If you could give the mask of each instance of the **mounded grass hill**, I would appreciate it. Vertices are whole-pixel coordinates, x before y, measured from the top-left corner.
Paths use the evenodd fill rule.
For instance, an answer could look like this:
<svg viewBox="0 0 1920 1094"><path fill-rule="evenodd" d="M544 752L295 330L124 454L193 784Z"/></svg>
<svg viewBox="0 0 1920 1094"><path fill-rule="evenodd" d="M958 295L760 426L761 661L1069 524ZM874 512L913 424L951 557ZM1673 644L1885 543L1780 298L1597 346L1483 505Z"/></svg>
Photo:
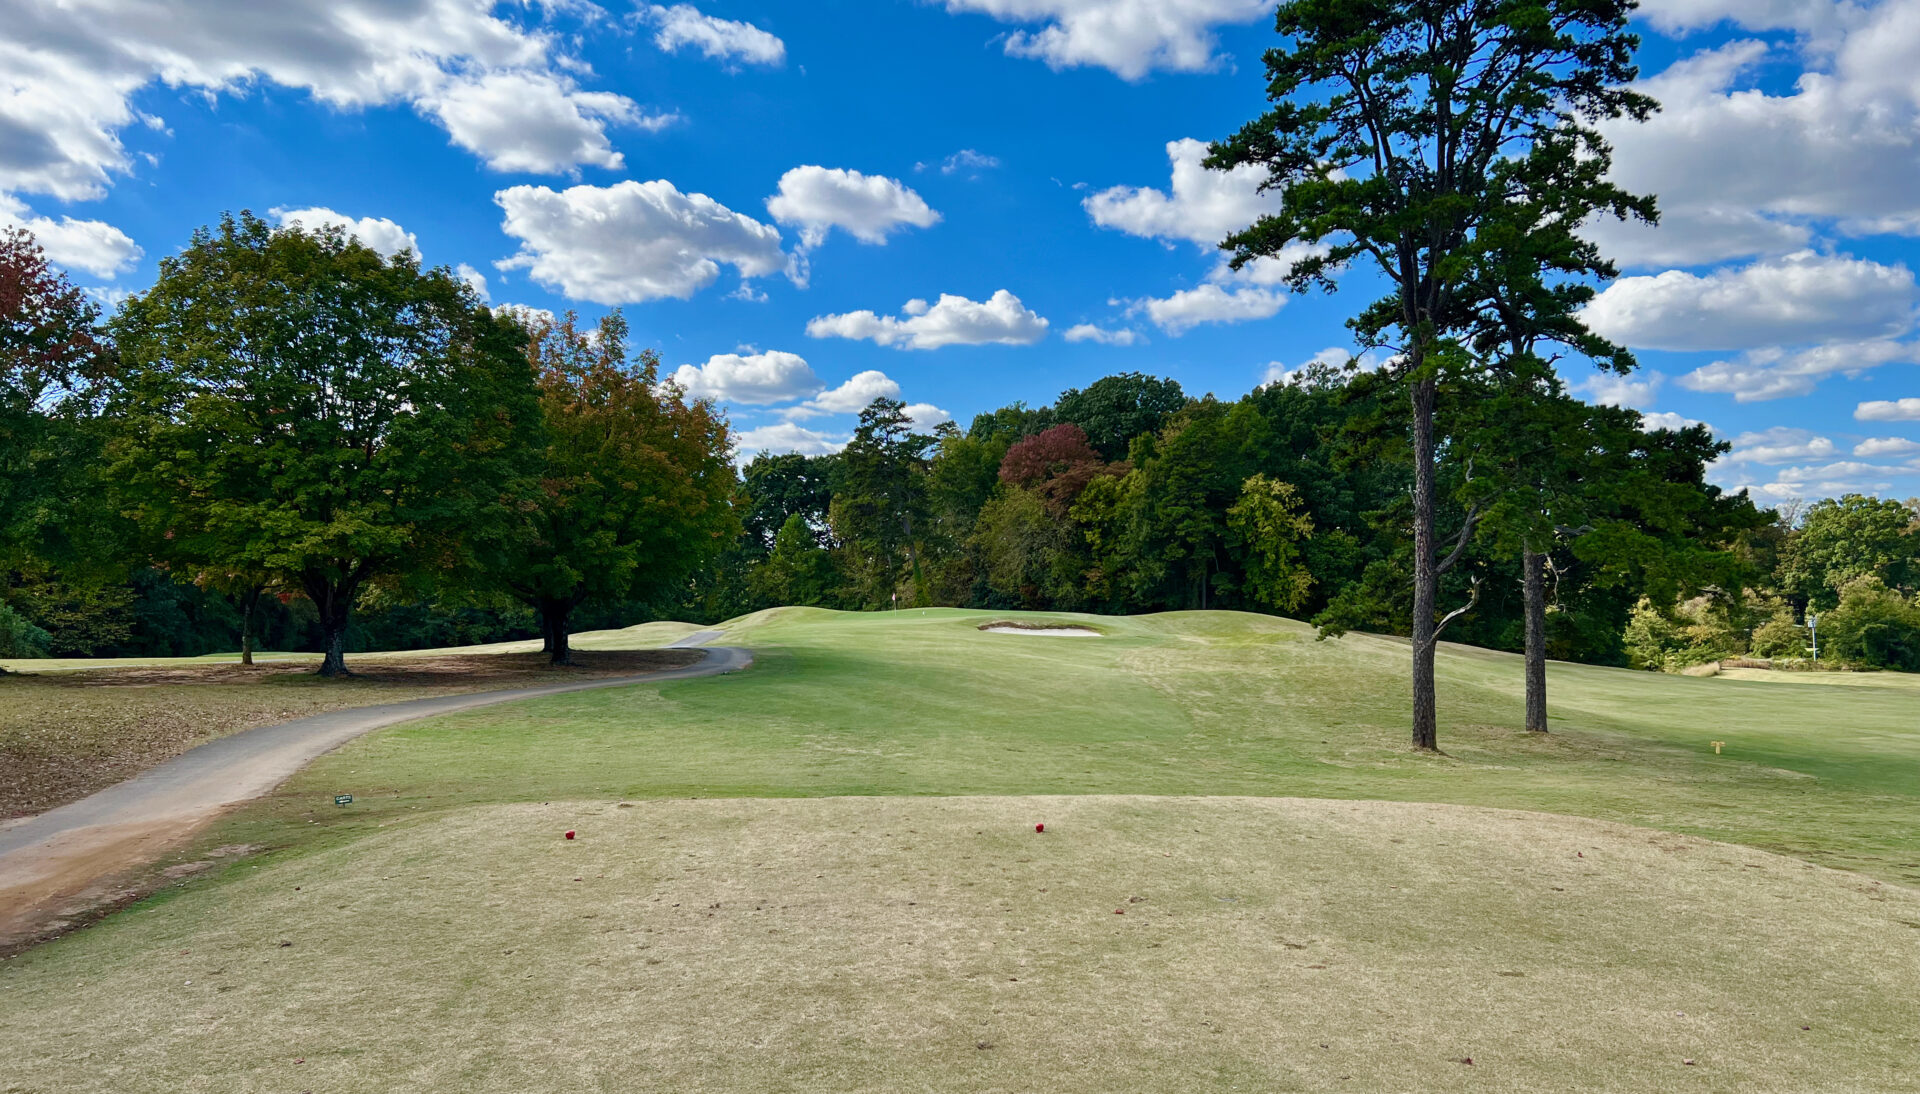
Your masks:
<svg viewBox="0 0 1920 1094"><path fill-rule="evenodd" d="M567 696L392 729L318 763L232 830L230 842L283 843L314 821L347 839L396 817L465 803L682 797L1091 794L1306 796L1486 805L1595 817L1748 844L1895 881L1920 884L1920 707L1898 674L1881 687L1699 679L1557 663L1551 673L1554 732L1543 739L1523 732L1520 663L1513 655L1445 645L1440 656L1442 757L1417 755L1406 747L1406 643L1362 635L1320 642L1303 623L1239 613L1181 613L1131 618L1008 615L952 610L859 614L780 608L733 621L721 643L753 647L755 669L726 679ZM979 626L999 619L1060 620L1098 629L1100 639L981 633ZM367 805L344 817L329 805L335 788L356 793Z"/></svg>
<svg viewBox="0 0 1920 1094"><path fill-rule="evenodd" d="M728 641L755 648L756 667L732 677L558 697L389 729L338 751L208 835L208 843L268 846L84 931L0 965L0 1091L157 1089L686 1090L1913 1090L1920 994L1920 731L1911 688L1681 678L1555 665L1555 733L1542 740L1520 732L1517 659L1463 648L1442 653L1442 757L1404 747L1404 644L1359 636L1319 644L1297 623L1212 612L1129 619L1044 617L1098 628L1100 639L981 633L996 615L946 610L857 616L788 609L734 621Z"/></svg>

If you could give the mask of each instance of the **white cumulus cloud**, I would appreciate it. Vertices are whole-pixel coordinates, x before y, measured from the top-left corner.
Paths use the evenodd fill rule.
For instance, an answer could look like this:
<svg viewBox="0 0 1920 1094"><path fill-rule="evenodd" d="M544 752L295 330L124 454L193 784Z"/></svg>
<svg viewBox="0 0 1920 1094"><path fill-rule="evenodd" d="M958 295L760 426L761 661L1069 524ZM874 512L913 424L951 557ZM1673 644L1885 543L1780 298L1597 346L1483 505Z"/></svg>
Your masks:
<svg viewBox="0 0 1920 1094"><path fill-rule="evenodd" d="M1294 369L1278 361L1272 362L1267 366L1261 386L1290 384L1306 375L1316 367L1324 368L1343 369L1352 361L1353 355L1350 351L1336 347L1329 347L1318 352L1305 364Z"/></svg>
<svg viewBox="0 0 1920 1094"><path fill-rule="evenodd" d="M1140 339L1139 333L1129 328L1109 329L1088 323L1074 325L1064 333L1065 340L1070 343L1089 342L1106 345L1129 346L1136 344Z"/></svg>
<svg viewBox="0 0 1920 1094"><path fill-rule="evenodd" d="M1920 234L1920 189L1912 186L1920 161L1920 0L1861 3L1826 0L1658 0L1642 9L1657 28L1677 33L1729 22L1748 32L1793 32L1787 43L1740 36L1676 62L1640 83L1664 108L1644 125L1623 120L1601 126L1616 151L1614 178L1632 191L1658 195L1664 215L1658 230L1596 224L1593 235L1607 253L1628 264L1697 265L1740 257L1789 252L1805 245L1810 228L1845 235ZM1787 64L1799 67L1798 77L1784 90L1769 78Z"/></svg>
<svg viewBox="0 0 1920 1094"><path fill-rule="evenodd" d="M497 305L493 305L491 309L496 316L512 320L531 332L557 325L557 316L550 310L529 305L514 303L504 303Z"/></svg>
<svg viewBox="0 0 1920 1094"><path fill-rule="evenodd" d="M870 310L816 317L807 325L807 333L814 338L835 337L871 341L887 347L928 350L946 346L992 344L1025 345L1040 342L1048 332L1049 321L1026 308L1011 292L1001 289L983 303L953 294L942 294L934 305L919 299L909 301L903 308L904 317L880 316Z"/></svg>
<svg viewBox="0 0 1920 1094"><path fill-rule="evenodd" d="M848 439L827 432L811 430L792 422L781 422L740 432L736 438L738 456L744 463L762 451L777 454L795 453L812 456L832 454L845 448Z"/></svg>
<svg viewBox="0 0 1920 1094"><path fill-rule="evenodd" d="M1666 376L1658 371L1645 371L1627 375L1603 372L1595 373L1577 381L1571 385L1575 390L1583 392L1597 405L1634 408L1643 410L1651 404L1666 380Z"/></svg>
<svg viewBox="0 0 1920 1094"><path fill-rule="evenodd" d="M1856 444L1852 452L1853 456L1863 459L1920 455L1920 442L1903 438L1871 438Z"/></svg>
<svg viewBox="0 0 1920 1094"><path fill-rule="evenodd" d="M580 164L616 169L624 165L624 156L613 148L606 131L609 125L628 125L655 132L678 119L674 114L648 114L629 98L612 93L579 91L565 76L512 70L452 81L424 106L446 128L454 143L481 157L494 170L562 175Z"/></svg>
<svg viewBox="0 0 1920 1094"><path fill-rule="evenodd" d="M316 233L329 229L338 229L348 236L357 239L364 245L389 257L393 257L403 251L412 251L418 258L420 251L416 236L391 219L370 217L356 218L325 207L290 209L276 207L268 211L281 227Z"/></svg>
<svg viewBox="0 0 1920 1094"><path fill-rule="evenodd" d="M1733 449L1721 459L1728 463L1742 463L1777 464L1798 461L1830 459L1839 455L1839 450L1832 440L1804 428L1776 427L1762 431L1742 433L1732 439Z"/></svg>
<svg viewBox="0 0 1920 1094"><path fill-rule="evenodd" d="M665 179L645 183L629 180L605 187L579 185L558 192L543 186L516 186L494 195L505 214L503 230L520 241L519 252L496 264L502 269L526 269L541 284L557 288L570 298L611 305L671 297L686 299L715 281L723 264L734 266L744 280L777 273L787 264L778 229L733 211L703 193L683 193Z"/></svg>
<svg viewBox="0 0 1920 1094"><path fill-rule="evenodd" d="M697 48L708 59L729 63L737 62L767 66L780 66L786 58L786 46L780 38L752 24L705 15L692 5L683 3L670 6L649 5L641 13L641 18L656 28L655 44L665 52L674 53L685 47Z"/></svg>
<svg viewBox="0 0 1920 1094"><path fill-rule="evenodd" d="M1102 66L1129 80L1137 80L1154 70L1205 71L1219 63L1215 27L1249 23L1272 11L1275 0L946 0L947 11L985 14L1001 22L1027 25L1041 24L1038 30L1021 29L1006 36L1003 47L1009 55L1039 59L1056 69L1080 66Z"/></svg>
<svg viewBox="0 0 1920 1094"><path fill-rule="evenodd" d="M1201 166L1208 147L1199 140L1188 138L1167 143L1166 150L1172 166L1170 189L1165 191L1146 187L1116 186L1089 196L1082 203L1096 225L1147 238L1189 241L1211 249L1227 236L1251 225L1260 217L1279 209L1280 194L1259 192L1267 172L1255 165L1241 165L1229 171L1217 171Z"/></svg>
<svg viewBox="0 0 1920 1094"><path fill-rule="evenodd" d="M1841 340L1863 341L1902 334L1912 325L1915 294L1914 274L1903 265L1890 266L1867 260L1804 251L1738 268L1717 270L1704 276L1673 269L1657 275L1622 278L1603 291L1584 309L1583 318L1597 334L1637 348L1677 350L1729 350Z"/></svg>
<svg viewBox="0 0 1920 1094"><path fill-rule="evenodd" d="M1781 500L1797 498L1840 496L1849 493L1877 494L1891 489L1893 475L1902 474L1898 470L1856 461L1839 461L1827 464L1782 468L1771 473L1771 481L1757 485L1758 492Z"/></svg>
<svg viewBox="0 0 1920 1094"><path fill-rule="evenodd" d="M1743 403L1810 394L1824 378L1836 374L1854 377L1885 363L1920 361L1920 344L1887 340L1860 343L1838 342L1795 351L1772 346L1747 352L1735 360L1714 362L1682 377L1680 383L1691 390L1730 394Z"/></svg>
<svg viewBox="0 0 1920 1094"><path fill-rule="evenodd" d="M1285 294L1256 287L1248 287L1229 290L1215 283L1207 283L1192 289L1180 291L1165 299L1147 299L1135 302L1129 309L1130 314L1144 314L1169 335L1179 336L1195 326L1206 323L1229 323L1265 319L1277 314L1288 302Z"/></svg>
<svg viewBox="0 0 1920 1094"><path fill-rule="evenodd" d="M903 411L909 420L911 429L917 432L929 433L940 425L952 421L952 414L932 404L916 403L906 405Z"/></svg>
<svg viewBox="0 0 1920 1094"><path fill-rule="evenodd" d="M1660 430L1679 431L1683 429L1708 424L1673 412L1642 412L1643 427L1650 431Z"/></svg>
<svg viewBox="0 0 1920 1094"><path fill-rule="evenodd" d="M952 175L966 171L970 177L976 177L980 171L998 168L1002 163L997 157L983 153L971 148L966 148L949 156L937 165L941 175ZM929 169L929 164L922 162L914 164L916 172L923 172Z"/></svg>
<svg viewBox="0 0 1920 1094"><path fill-rule="evenodd" d="M31 233L50 261L65 268L81 270L103 277L111 277L132 267L145 253L126 233L116 227L97 220L80 220L66 215L57 220L33 214L24 204L7 194L0 192L0 226L19 226Z"/></svg>
<svg viewBox="0 0 1920 1094"><path fill-rule="evenodd" d="M673 373L672 380L695 398L710 398L720 403L747 405L767 405L805 398L820 393L824 387L807 361L798 355L779 350L750 355L732 354L714 354L703 366L682 365Z"/></svg>
<svg viewBox="0 0 1920 1094"><path fill-rule="evenodd" d="M530 8L487 0L277 0L271 3L158 3L151 0L93 0L71 3L0 0L0 147L0 191L49 194L68 200L98 198L113 178L133 166L121 134L136 123L164 131L164 120L144 114L133 104L142 91L156 84L218 96L269 84L307 93L321 105L346 110L401 103L444 125L457 142L494 163L532 170L563 171L581 163L618 164L604 129L637 117L638 107L618 95L580 90L575 76L587 70L567 49L573 38L511 17ZM488 106L508 112L505 120L485 116ZM524 92L529 101L512 102L508 88Z"/></svg>
<svg viewBox="0 0 1920 1094"><path fill-rule="evenodd" d="M455 267L455 276L469 286L484 304L490 300L488 280L482 272L467 263L461 263Z"/></svg>
<svg viewBox="0 0 1920 1094"><path fill-rule="evenodd" d="M781 411L790 418L804 418L830 414L855 414L879 398L898 398L901 392L900 385L879 370L866 370L855 375L836 388L824 392L800 406Z"/></svg>
<svg viewBox="0 0 1920 1094"><path fill-rule="evenodd" d="M1858 404L1854 416L1859 421L1920 421L1920 398L1909 397L1895 400L1862 402Z"/></svg>
<svg viewBox="0 0 1920 1094"><path fill-rule="evenodd" d="M767 209L778 222L798 228L804 247L819 247L833 228L840 228L865 243L884 245L889 234L905 227L930 227L941 219L916 192L895 179L843 169L830 169L818 166L800 166L787 171L779 181L777 194L767 200Z"/></svg>

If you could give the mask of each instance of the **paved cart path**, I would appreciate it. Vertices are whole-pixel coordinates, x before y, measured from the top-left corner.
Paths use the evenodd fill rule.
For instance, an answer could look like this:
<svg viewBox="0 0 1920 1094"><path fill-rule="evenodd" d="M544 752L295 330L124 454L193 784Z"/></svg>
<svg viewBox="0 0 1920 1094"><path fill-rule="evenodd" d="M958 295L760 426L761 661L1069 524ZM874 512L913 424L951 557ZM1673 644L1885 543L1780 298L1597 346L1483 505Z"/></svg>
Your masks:
<svg viewBox="0 0 1920 1094"><path fill-rule="evenodd" d="M371 731L400 723L517 700L585 690L697 678L741 670L752 663L745 649L720 647L704 650L704 659L690 666L629 676L414 700L342 710L247 730L209 742L146 772L80 800L0 829L0 953L122 895L113 884L122 874L155 861L225 809L267 793L313 759ZM720 631L701 631L673 643L671 648L690 648L723 636Z"/></svg>

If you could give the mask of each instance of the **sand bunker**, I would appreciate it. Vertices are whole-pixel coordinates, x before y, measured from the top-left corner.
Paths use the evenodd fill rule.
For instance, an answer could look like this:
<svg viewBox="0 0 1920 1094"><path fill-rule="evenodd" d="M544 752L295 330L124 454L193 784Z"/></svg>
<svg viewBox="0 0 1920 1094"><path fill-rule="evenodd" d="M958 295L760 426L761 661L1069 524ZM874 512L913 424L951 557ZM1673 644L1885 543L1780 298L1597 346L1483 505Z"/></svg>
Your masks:
<svg viewBox="0 0 1920 1094"><path fill-rule="evenodd" d="M987 633L1039 636L1072 637L1101 637L1101 633L1088 627L1031 625L1012 623L994 623L981 626L979 629Z"/></svg>

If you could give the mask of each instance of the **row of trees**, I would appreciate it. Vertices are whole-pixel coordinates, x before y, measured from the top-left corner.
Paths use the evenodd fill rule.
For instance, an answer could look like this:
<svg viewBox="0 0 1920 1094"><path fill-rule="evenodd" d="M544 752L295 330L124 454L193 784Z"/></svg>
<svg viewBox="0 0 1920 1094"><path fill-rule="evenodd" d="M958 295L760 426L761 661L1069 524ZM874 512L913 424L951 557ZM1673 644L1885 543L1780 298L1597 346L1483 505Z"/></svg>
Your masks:
<svg viewBox="0 0 1920 1094"><path fill-rule="evenodd" d="M1039 409L1015 404L927 434L913 434L898 403L873 404L845 453L816 457L762 454L745 466L738 503L745 533L696 583L691 614L716 619L788 603L866 610L934 604L1127 614L1211 607L1312 618L1328 635L1354 630L1406 635L1412 630L1412 477L1400 446L1403 410L1389 379L1323 366L1232 401L1187 397L1175 382L1136 374L1110 376ZM1877 588L1908 604L1920 593L1920 504L1856 496L1764 511L1706 481L1710 463L1727 448L1701 427L1647 430L1636 411L1585 405L1558 392L1523 405L1493 396L1450 407L1437 510L1456 555L1440 594L1463 609L1446 627L1464 642L1566 660L1668 669L1738 655L1805 657L1805 618ZM1901 663L1847 652L1822 641L1825 654L1883 668ZM1649 656L1642 628L1673 634L1670 645ZM1716 621L1709 641L1690 631L1704 611Z"/></svg>
<svg viewBox="0 0 1920 1094"><path fill-rule="evenodd" d="M1625 635L1625 653L1634 666L1671 670L1738 657L1804 659L1812 656L1817 632L1820 661L1920 672L1920 498L1899 501L1849 494L1804 506L1783 506L1774 522L1750 537L1751 555L1764 580L1738 593L1716 588L1675 605L1644 601L1637 605Z"/></svg>
<svg viewBox="0 0 1920 1094"><path fill-rule="evenodd" d="M1311 617L1325 630L1414 631L1415 490L1402 374L1322 365L1233 401L1189 397L1174 380L1113 375L1037 408L1016 404L922 435L891 400L868 407L847 450L829 457L761 455L733 474L724 422L662 382L650 353L630 361L617 313L584 334L569 320L533 331L497 319L444 274L385 259L336 236L275 232L245 216L200 236L106 324L18 232L6 238L7 386L0 458L7 460L3 651L197 653L262 636L280 647L322 648L338 672L356 612L363 644L458 644L540 632L562 662L576 612L604 624L665 615L711 621L782 603L865 609L931 604L1127 613L1214 607ZM1920 539L1913 505L1856 496L1769 514L1706 483L1707 464L1725 450L1702 428L1647 431L1634 411L1580 404L1545 373L1522 385L1500 375L1458 378L1437 397L1436 521L1450 531L1438 594L1458 608L1435 622L1466 642L1528 652L1529 725L1544 730L1546 658L1672 668L1729 655L1802 655L1806 611L1825 611L1828 656L1920 669Z"/></svg>
<svg viewBox="0 0 1920 1094"><path fill-rule="evenodd" d="M560 659L578 606L642 601L709 618L775 602L864 607L949 603L1123 611L1227 606L1314 616L1328 633L1359 626L1412 638L1412 743L1437 747L1433 656L1441 634L1527 652L1528 726L1544 731L1547 657L1671 664L1713 649L1779 647L1809 604L1853 621L1863 659L1900 663L1912 613L1911 507L1847 498L1789 527L1706 484L1705 466L1723 450L1705 430L1647 431L1633 412L1586 406L1566 396L1557 373L1573 361L1629 373L1633 356L1584 329L1580 309L1615 271L1578 231L1596 216L1655 220L1654 200L1615 188L1600 124L1647 117L1656 104L1635 92L1630 0L1287 0L1274 16L1282 44L1265 55L1268 109L1211 150L1210 167L1261 169L1279 208L1223 241L1233 265L1310 292L1345 281L1383 287L1348 323L1379 369L1323 370L1229 403L1144 376L1109 377L1046 408L1006 407L959 429L917 434L899 403L876 401L838 456L757 458L736 485L723 422L661 381L652 356L629 362L618 316L583 334L569 323L533 333L484 309L454 278L331 236L272 231L250 216L228 221L163 263L159 285L124 304L102 332L82 296L27 260L9 320L4 539L11 604L0 641L76 630L89 613L57 610L129 560L227 596L246 620L266 590L306 607L337 673L356 605L518 601ZM1858 540L1829 530L1858 523L1899 530L1884 563Z"/></svg>
<svg viewBox="0 0 1920 1094"><path fill-rule="evenodd" d="M730 436L715 408L661 382L655 355L628 356L626 326L617 312L584 332L570 318L534 329L495 314L445 269L423 270L409 253L389 259L341 233L276 230L246 213L196 234L184 250L163 260L156 285L124 302L104 325L95 306L51 268L25 231L0 234L0 316L4 317L0 571L7 575L0 641L17 648L66 644L156 571L229 603L246 646L264 598L304 602L324 651L323 674L344 674L348 631L357 604L438 600L495 612L514 601L535 612L555 663L567 662L570 614L585 601L644 597L675 588L735 536Z"/></svg>

